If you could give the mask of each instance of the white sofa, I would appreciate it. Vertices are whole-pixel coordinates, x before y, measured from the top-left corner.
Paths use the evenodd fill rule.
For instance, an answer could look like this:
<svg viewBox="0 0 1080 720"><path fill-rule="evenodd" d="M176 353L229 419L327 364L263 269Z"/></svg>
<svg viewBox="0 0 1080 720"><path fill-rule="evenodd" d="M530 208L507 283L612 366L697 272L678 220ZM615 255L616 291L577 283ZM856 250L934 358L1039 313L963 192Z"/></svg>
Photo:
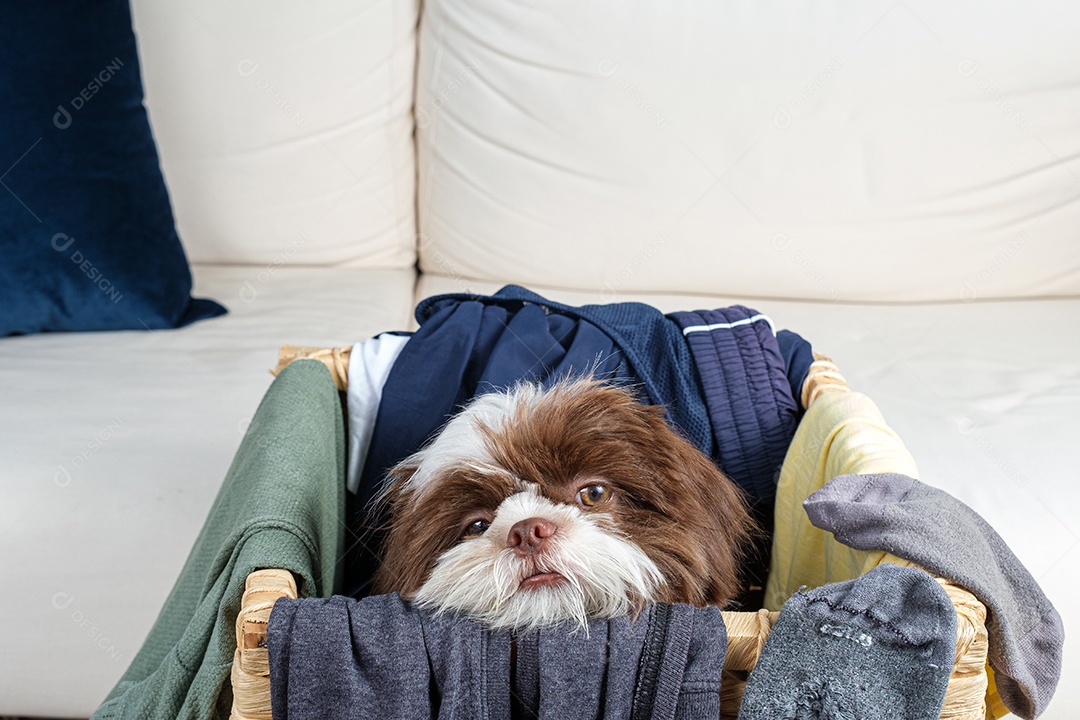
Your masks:
<svg viewBox="0 0 1080 720"><path fill-rule="evenodd" d="M227 304L229 315L172 331L27 336L0 340L0 572L7 580L0 620L0 714L85 718L100 702L135 654L176 578L269 378L279 344L343 345L388 329L409 329L416 300L445 291L491 292L510 281L574 304L642 299L668 311L744 303L801 334L839 363L853 388L870 394L917 458L924 481L950 492L988 518L1038 579L1071 628L1080 623L1080 486L1075 459L1080 430L1080 113L1080 11L1073 4L949 3L622 3L611 0L549 0L543 3L463 0L267 3L135 0L134 9L150 115L180 232L196 275L196 294ZM1044 717L1063 720L1080 716L1080 655L1067 651L1060 690Z"/></svg>

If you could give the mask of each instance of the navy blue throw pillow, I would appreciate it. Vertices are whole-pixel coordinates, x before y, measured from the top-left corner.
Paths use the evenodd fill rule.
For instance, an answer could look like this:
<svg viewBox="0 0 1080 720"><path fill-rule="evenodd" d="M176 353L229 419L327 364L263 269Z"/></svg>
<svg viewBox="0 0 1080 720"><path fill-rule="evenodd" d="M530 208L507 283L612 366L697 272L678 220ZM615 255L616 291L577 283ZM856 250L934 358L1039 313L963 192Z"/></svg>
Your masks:
<svg viewBox="0 0 1080 720"><path fill-rule="evenodd" d="M214 301L191 299L191 271L178 236L143 101L142 84L128 0L50 0L46 2L22 1L0 2L0 336L50 331L172 328L226 312Z"/></svg>

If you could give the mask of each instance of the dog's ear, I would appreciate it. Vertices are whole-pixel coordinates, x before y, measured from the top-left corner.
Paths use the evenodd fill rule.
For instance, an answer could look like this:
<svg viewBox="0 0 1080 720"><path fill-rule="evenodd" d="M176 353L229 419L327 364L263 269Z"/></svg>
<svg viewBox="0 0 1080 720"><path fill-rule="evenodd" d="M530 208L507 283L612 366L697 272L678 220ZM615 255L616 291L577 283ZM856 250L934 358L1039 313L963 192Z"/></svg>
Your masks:
<svg viewBox="0 0 1080 720"><path fill-rule="evenodd" d="M425 579L427 567L422 558L415 557L415 552L408 540L412 529L408 526L416 520L409 516L414 514L415 495L408 483L418 470L419 465L405 461L389 469L383 488L377 496L370 511L373 525L381 529L383 538L380 562L373 581L373 591L377 594L397 592L405 596L417 591Z"/></svg>
<svg viewBox="0 0 1080 720"><path fill-rule="evenodd" d="M691 512L687 529L695 532L698 550L708 571L701 577L701 590L707 603L723 605L742 594L741 563L749 549L751 539L760 532L751 517L745 495L742 490L707 457L692 447L684 448L679 465L686 485L693 490L694 501L704 512Z"/></svg>
<svg viewBox="0 0 1080 720"><path fill-rule="evenodd" d="M557 437L546 441L566 445L568 428L573 428L568 441L577 452L565 455L584 458L583 466L620 479L632 501L623 511L627 531L663 572L666 582L660 599L670 602L722 605L741 595L740 570L742 558L747 551L755 529L743 492L706 455L669 425L663 407L642 404L628 389L585 383L565 387L562 401L536 408L533 417L543 419L542 428L554 428Z"/></svg>
<svg viewBox="0 0 1080 720"><path fill-rule="evenodd" d="M707 456L670 428L655 408L645 408L653 418L650 443L641 445L647 462L654 470L657 495L653 503L666 518L661 532L659 526L648 531L650 548L644 548L659 565L667 581L667 588L662 599L669 602L723 605L742 594L740 572L741 562L756 531L744 494Z"/></svg>

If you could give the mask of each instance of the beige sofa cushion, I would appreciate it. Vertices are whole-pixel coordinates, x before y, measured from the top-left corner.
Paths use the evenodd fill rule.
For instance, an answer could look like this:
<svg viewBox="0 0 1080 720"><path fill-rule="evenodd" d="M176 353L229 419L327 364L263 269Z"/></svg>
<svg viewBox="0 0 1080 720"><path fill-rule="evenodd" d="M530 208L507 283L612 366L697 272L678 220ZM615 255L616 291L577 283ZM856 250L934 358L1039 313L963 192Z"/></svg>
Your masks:
<svg viewBox="0 0 1080 720"><path fill-rule="evenodd" d="M149 112L182 239L193 263L346 264L365 267L400 268L414 264L414 163L412 109L417 3L396 1L287 3L135 0L133 7Z"/></svg>
<svg viewBox="0 0 1080 720"><path fill-rule="evenodd" d="M435 0L425 3L421 28L416 111L422 268L445 275L607 291L673 291L849 301L962 300L1080 294L1080 255L1074 249L1079 222L1080 126L1075 121L1080 101L1080 7L1062 2L1036 6L966 1L944 5L800 3L651 3L632 6L612 0L558 0L528 7L494 0Z"/></svg>
<svg viewBox="0 0 1080 720"><path fill-rule="evenodd" d="M231 308L228 316L175 331L80 333L52 333L4 339L0 346L0 394L9 410L0 417L0 576L8 580L0 627L8 651L0 654L0 714L27 717L86 718L98 706L136 655L179 574L271 377L279 345L285 342L317 346L348 345L383 330L407 325L415 276L412 270L287 267L267 277L259 266L193 266L196 293L222 299Z"/></svg>

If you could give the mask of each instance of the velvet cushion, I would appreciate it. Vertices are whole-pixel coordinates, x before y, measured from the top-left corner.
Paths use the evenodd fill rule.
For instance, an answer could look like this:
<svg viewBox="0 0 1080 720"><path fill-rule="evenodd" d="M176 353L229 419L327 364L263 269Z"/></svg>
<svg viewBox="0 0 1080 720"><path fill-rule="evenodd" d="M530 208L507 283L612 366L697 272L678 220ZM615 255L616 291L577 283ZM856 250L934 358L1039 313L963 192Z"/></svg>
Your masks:
<svg viewBox="0 0 1080 720"><path fill-rule="evenodd" d="M214 301L191 299L191 274L175 226L145 108L135 40L128 0L0 2L0 267L0 335L50 331L172 328L226 312Z"/></svg>

